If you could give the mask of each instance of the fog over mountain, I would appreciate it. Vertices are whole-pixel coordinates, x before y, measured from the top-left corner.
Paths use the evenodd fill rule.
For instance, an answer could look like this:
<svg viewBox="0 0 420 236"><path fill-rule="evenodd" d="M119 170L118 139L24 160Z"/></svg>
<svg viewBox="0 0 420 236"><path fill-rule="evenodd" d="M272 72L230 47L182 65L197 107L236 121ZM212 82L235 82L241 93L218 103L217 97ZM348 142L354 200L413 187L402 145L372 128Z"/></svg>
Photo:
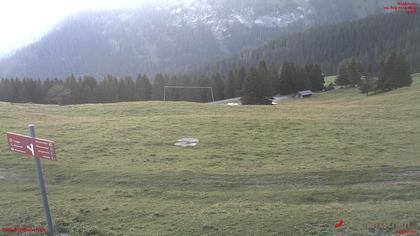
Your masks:
<svg viewBox="0 0 420 236"><path fill-rule="evenodd" d="M338 0L334 1L326 0L194 0L167 1L162 0L148 4L136 9L77 14L60 23L38 42L19 50L13 55L0 61L0 77L26 77L24 76L39 78L65 77L71 74L79 75L88 74L100 77L107 74L120 75L135 75L139 73L153 74L159 72L169 73L187 71L194 67L200 66L250 48L255 48L275 38L316 26L341 22L365 17L374 14L384 12L383 7L393 3L393 1L376 0Z"/></svg>

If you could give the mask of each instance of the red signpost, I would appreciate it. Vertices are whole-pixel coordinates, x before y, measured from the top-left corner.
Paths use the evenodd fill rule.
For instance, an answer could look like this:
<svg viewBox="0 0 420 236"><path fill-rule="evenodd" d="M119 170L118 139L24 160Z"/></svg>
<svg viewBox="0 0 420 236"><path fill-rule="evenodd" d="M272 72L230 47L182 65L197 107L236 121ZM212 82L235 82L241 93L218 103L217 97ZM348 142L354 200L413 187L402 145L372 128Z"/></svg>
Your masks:
<svg viewBox="0 0 420 236"><path fill-rule="evenodd" d="M7 140L9 145L9 149L13 152L15 152L29 156L55 161L56 159L55 149L54 142L48 140L33 138L28 136L7 132Z"/></svg>
<svg viewBox="0 0 420 236"><path fill-rule="evenodd" d="M36 138L35 133L35 126L31 124L27 127L29 127L29 136L7 132L6 136L10 151L30 156L34 158L39 185L44 207L45 214L48 227L48 236L54 236L54 232L48 201L42 170L40 158L50 160L56 160L56 156L54 142L48 140Z"/></svg>

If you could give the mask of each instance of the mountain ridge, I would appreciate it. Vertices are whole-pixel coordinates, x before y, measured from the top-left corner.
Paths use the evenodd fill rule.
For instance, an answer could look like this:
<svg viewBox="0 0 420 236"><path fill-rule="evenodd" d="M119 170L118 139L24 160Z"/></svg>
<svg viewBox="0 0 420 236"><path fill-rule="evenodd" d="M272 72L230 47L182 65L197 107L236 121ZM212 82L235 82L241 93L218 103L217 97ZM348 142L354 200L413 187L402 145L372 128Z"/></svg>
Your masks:
<svg viewBox="0 0 420 236"><path fill-rule="evenodd" d="M207 65L198 69L192 73L199 74L207 74L214 71L226 73L230 70L253 66L263 60L269 63L273 63L279 66L285 61L301 64L320 64L325 72L330 75L335 74L338 64L344 59L354 56L364 64L370 63L374 66L378 66L381 61L394 51L400 51L406 54L409 62L414 71L420 71L420 47L417 42L420 38L420 30L418 26L420 22L420 16L416 15L409 15L397 13L392 14L384 13L386 14L376 15L354 21L341 23L335 25L312 28L305 31L277 38L256 49L246 50L240 53Z"/></svg>
<svg viewBox="0 0 420 236"><path fill-rule="evenodd" d="M248 0L244 1L212 0L197 0L167 1L162 0L143 7L130 10L107 11L91 14L84 13L69 18L36 43L18 51L12 56L0 61L0 76L5 77L64 77L70 74L80 75L87 74L100 77L110 74L122 76L143 73L151 74L160 72L171 73L182 70L193 64L207 64L213 61L248 49L255 48L274 38L303 30L313 26L339 22L360 18L378 12L383 1L366 1L360 0L352 2L341 0L332 3L326 0L260 1Z"/></svg>

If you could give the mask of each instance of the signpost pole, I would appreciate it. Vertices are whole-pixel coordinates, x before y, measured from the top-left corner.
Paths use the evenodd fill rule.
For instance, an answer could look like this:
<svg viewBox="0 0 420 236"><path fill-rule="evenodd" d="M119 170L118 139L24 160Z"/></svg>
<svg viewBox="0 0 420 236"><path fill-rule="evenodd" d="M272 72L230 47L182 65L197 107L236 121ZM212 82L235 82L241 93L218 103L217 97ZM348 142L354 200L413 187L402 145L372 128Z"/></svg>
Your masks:
<svg viewBox="0 0 420 236"><path fill-rule="evenodd" d="M54 235L53 226L50 213L47 195L44 182L41 165L40 159L34 156L35 163L36 167L36 172L38 177L39 187L41 192L46 219L48 226L48 234L49 236L53 236ZM28 126L29 128L29 136L34 138L36 137L35 132L35 127L32 123Z"/></svg>

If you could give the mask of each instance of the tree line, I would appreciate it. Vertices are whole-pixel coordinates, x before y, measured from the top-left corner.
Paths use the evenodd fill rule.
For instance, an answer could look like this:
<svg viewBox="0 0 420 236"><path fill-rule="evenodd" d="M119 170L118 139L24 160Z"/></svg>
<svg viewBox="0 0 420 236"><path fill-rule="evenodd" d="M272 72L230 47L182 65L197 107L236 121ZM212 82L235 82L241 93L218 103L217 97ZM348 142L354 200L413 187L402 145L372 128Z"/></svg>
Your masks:
<svg viewBox="0 0 420 236"><path fill-rule="evenodd" d="M305 89L322 90L323 86L323 76L319 65L307 65L303 67L290 63L286 63L280 68L273 65L267 66L263 60L258 66L248 69L242 68L236 71L231 71L225 75L218 73L208 76L193 77L188 75L176 76L157 74L151 81L147 75L138 75L135 80L130 76L119 78L111 75L99 80L91 76L82 76L76 77L72 75L63 80L53 79L39 80L41 79L22 78L4 79L0 80L0 101L19 103L61 104L59 105L97 103L111 103L115 102L164 100L164 86L181 86L212 87L215 101L243 96L245 104L256 104L265 103L270 98L278 93L286 94ZM177 101L209 102L212 98L209 89L192 90L188 89L166 89L166 100ZM252 92L258 97L264 97L265 102L261 102L261 98L253 98Z"/></svg>
<svg viewBox="0 0 420 236"><path fill-rule="evenodd" d="M412 85L411 71L410 66L406 59L405 55L401 53L393 52L384 60L382 60L377 71L373 70L374 66L370 63L365 70L360 62L354 57L343 60L339 66L337 78L335 84L341 86L355 86L359 87L360 91L368 96L370 92L378 93L376 92L384 92L403 87Z"/></svg>
<svg viewBox="0 0 420 236"><path fill-rule="evenodd" d="M59 105L94 103L106 103L136 101L159 101L164 99L174 101L210 102L213 96L208 89L168 89L164 96L164 86L212 87L214 99L219 100L240 97L243 104L247 105L260 104L270 104L272 97L278 94L291 94L304 90L320 91L324 90L324 75L320 66L316 64L300 65L293 63L285 62L279 67L274 64L267 65L263 60L259 64L248 69L231 70L225 75L214 73L211 77L205 76L195 77L187 75L173 76L157 74L152 81L145 75L138 75L135 80L130 76L120 78L109 75L99 81L91 76L81 76L77 78L73 75L63 80L54 79L38 80L27 78L21 79L17 78L0 80L0 101L20 103L61 104ZM381 62L376 72L371 64L366 68L354 57L343 60L339 66L335 84L341 86L356 86L364 93L386 91L405 86L410 86L412 82L410 68L404 54L394 52Z"/></svg>

